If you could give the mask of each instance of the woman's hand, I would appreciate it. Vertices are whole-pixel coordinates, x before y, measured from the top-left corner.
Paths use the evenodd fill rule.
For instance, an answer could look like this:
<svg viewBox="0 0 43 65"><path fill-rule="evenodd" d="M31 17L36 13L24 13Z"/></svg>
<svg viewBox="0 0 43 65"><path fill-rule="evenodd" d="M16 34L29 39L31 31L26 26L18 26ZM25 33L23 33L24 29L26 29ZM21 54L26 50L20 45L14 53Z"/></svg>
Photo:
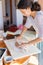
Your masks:
<svg viewBox="0 0 43 65"><path fill-rule="evenodd" d="M27 45L25 43L19 44L17 41L15 44L16 47L21 48L25 46Z"/></svg>
<svg viewBox="0 0 43 65"><path fill-rule="evenodd" d="M21 43L20 45L18 41L21 39L21 36L17 36L19 37L15 37L15 42L16 40L15 46L17 47L21 46Z"/></svg>
<svg viewBox="0 0 43 65"><path fill-rule="evenodd" d="M19 47L20 46L17 41L15 44L16 47Z"/></svg>
<svg viewBox="0 0 43 65"><path fill-rule="evenodd" d="M23 43L18 46L20 48L21 48L27 45L26 43Z"/></svg>

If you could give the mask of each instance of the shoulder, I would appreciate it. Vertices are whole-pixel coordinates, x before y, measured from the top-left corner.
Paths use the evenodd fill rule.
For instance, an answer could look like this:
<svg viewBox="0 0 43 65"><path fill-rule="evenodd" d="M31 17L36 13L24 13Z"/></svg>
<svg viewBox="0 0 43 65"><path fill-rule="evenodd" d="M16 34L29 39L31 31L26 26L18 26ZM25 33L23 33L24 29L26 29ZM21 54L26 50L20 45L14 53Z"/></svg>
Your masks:
<svg viewBox="0 0 43 65"><path fill-rule="evenodd" d="M43 16L43 11L39 11L38 13L37 11L37 16Z"/></svg>
<svg viewBox="0 0 43 65"><path fill-rule="evenodd" d="M43 11L39 11L41 12L38 12L36 17L39 22L43 21Z"/></svg>

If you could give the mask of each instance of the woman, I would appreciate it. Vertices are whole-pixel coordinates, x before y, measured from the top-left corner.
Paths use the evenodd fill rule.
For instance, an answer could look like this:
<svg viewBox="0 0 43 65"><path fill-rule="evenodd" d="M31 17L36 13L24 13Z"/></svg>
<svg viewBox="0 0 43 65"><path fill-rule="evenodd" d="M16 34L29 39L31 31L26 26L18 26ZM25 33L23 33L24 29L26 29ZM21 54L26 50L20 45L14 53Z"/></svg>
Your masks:
<svg viewBox="0 0 43 65"><path fill-rule="evenodd" d="M22 36L26 30L32 26L33 26L33 27L36 31L37 34L38 32L38 38L33 40L28 43L24 44L26 43L22 44L21 45L21 46L31 44L33 44L43 41L43 12L39 10L41 10L40 4L39 6L38 2L34 2L34 4L31 0L29 3L29 0L20 0L20 2L18 4L18 8L22 13L24 16L27 16L27 20L25 25L24 26L21 34L18 38L18 39L22 38Z"/></svg>

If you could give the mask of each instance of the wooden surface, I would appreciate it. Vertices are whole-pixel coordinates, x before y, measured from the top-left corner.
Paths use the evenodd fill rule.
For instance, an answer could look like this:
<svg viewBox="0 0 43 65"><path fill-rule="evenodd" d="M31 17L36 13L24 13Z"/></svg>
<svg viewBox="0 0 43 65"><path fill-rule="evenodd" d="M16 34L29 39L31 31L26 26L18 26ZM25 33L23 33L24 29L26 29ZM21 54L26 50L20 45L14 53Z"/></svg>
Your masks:
<svg viewBox="0 0 43 65"><path fill-rule="evenodd" d="M7 48L4 42L2 41L0 41L0 48ZM9 51L7 49L7 54L10 55Z"/></svg>

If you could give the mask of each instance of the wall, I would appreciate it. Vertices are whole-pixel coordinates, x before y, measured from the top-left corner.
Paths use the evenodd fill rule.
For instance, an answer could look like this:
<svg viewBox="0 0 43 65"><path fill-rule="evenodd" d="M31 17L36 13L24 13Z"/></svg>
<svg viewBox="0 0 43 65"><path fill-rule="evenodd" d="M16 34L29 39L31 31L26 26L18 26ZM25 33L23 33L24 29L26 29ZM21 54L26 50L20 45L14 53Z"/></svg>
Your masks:
<svg viewBox="0 0 43 65"><path fill-rule="evenodd" d="M2 0L2 4L3 10L3 16L6 16L6 11L10 17L10 0ZM5 1L6 1L6 2L5 3Z"/></svg>
<svg viewBox="0 0 43 65"><path fill-rule="evenodd" d="M7 12L9 17L10 15L10 0L2 0L3 4L3 16L7 15L6 14ZM13 22L12 20L13 23L11 24L16 24L16 12L15 14L16 10L15 5L15 0L12 0L12 18ZM5 3L5 1L6 1L6 2Z"/></svg>
<svg viewBox="0 0 43 65"><path fill-rule="evenodd" d="M17 5L20 0L16 0L16 8L17 6Z"/></svg>
<svg viewBox="0 0 43 65"><path fill-rule="evenodd" d="M10 15L10 0L6 0L6 14L7 12L9 17Z"/></svg>
<svg viewBox="0 0 43 65"><path fill-rule="evenodd" d="M12 14L13 24L17 25L16 24L16 9L15 4L15 0L12 0Z"/></svg>
<svg viewBox="0 0 43 65"><path fill-rule="evenodd" d="M3 18L2 7L2 1L0 1L0 29L3 29L3 24L4 26L3 22Z"/></svg>
<svg viewBox="0 0 43 65"><path fill-rule="evenodd" d="M3 12L3 16L7 15L6 14L5 7L5 0L2 0L2 4Z"/></svg>
<svg viewBox="0 0 43 65"><path fill-rule="evenodd" d="M43 0L38 0L38 1L41 6L42 11L43 9Z"/></svg>

